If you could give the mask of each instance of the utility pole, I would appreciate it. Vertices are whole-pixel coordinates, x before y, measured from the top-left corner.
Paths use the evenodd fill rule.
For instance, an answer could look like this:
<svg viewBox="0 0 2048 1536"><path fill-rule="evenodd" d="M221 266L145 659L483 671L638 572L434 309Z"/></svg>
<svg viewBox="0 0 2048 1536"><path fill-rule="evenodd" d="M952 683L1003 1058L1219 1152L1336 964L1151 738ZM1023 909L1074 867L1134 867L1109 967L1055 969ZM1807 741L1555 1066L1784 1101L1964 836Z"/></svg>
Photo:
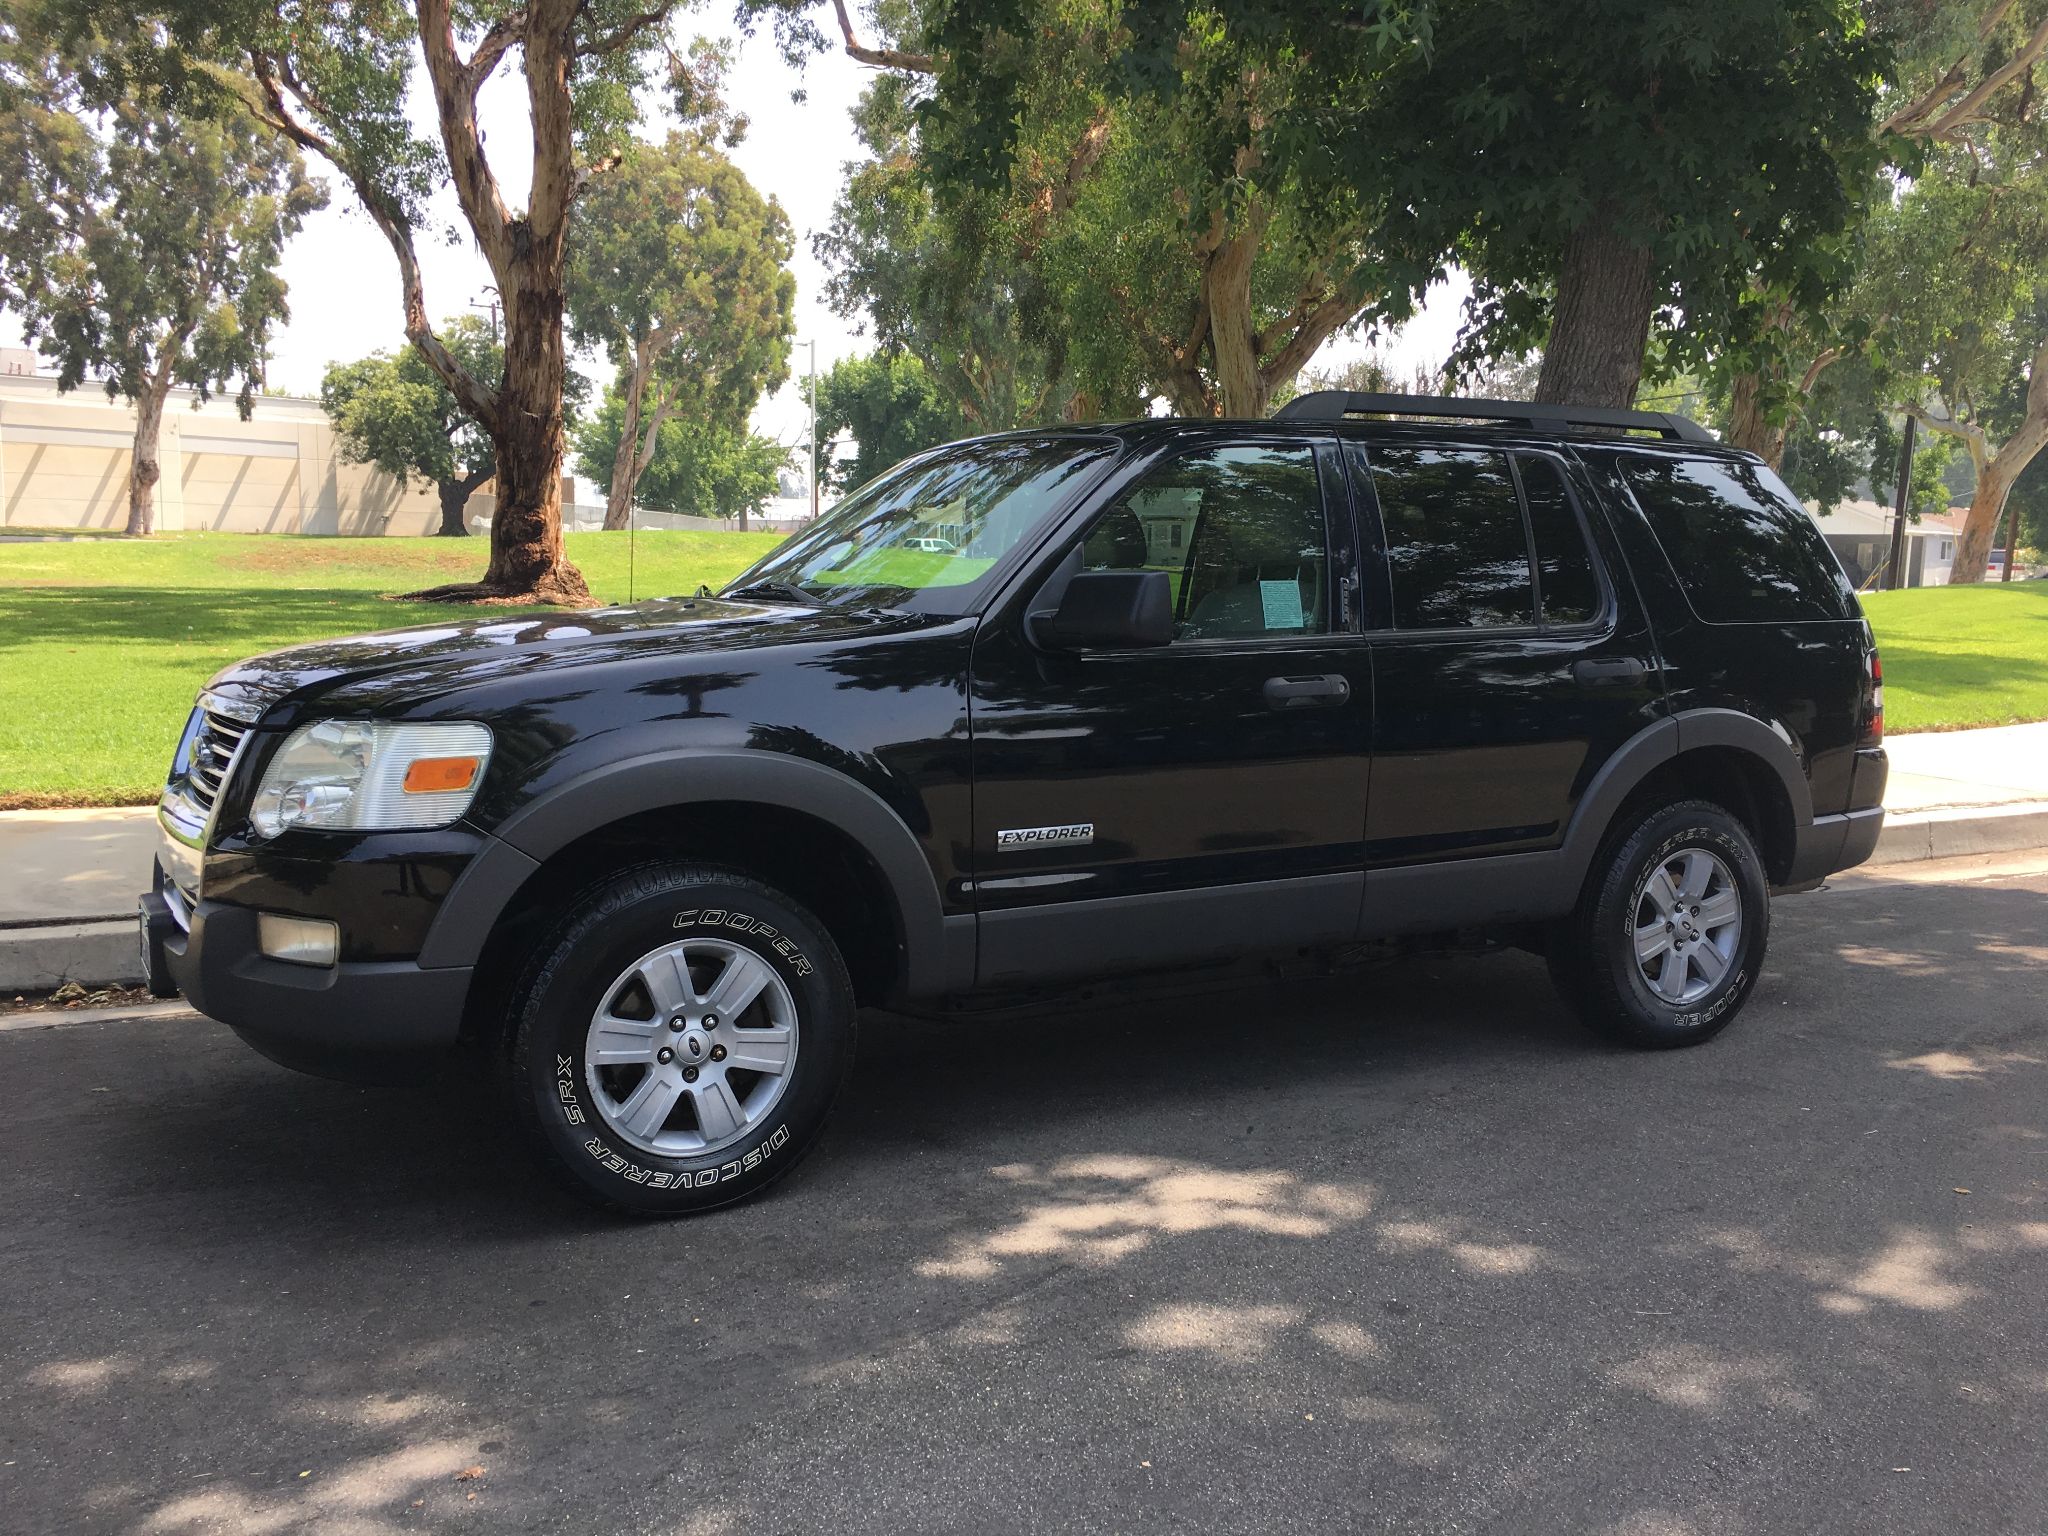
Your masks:
<svg viewBox="0 0 2048 1536"><path fill-rule="evenodd" d="M486 285L484 291L493 296L487 301L480 299L471 301L468 307L489 311L494 345L498 343L500 334L499 319L502 295L496 285Z"/></svg>
<svg viewBox="0 0 2048 1536"><path fill-rule="evenodd" d="M812 520L815 521L819 514L820 493L818 479L819 462L816 435L817 420L816 409L816 343L814 339L809 344L810 357L809 380L809 402L810 492Z"/></svg>
<svg viewBox="0 0 2048 1536"><path fill-rule="evenodd" d="M1916 418L1909 413L1905 418L1900 456L1896 475L1895 514L1884 586L1888 589L1898 589L1905 586L1904 562L1906 517L1915 447Z"/></svg>

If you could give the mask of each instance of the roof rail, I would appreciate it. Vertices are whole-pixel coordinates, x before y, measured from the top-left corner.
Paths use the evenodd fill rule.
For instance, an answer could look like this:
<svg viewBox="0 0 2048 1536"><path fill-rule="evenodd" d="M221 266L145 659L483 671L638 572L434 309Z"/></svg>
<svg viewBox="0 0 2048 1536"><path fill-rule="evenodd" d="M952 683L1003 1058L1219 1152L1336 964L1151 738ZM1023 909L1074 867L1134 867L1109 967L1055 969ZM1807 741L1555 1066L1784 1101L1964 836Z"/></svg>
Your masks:
<svg viewBox="0 0 2048 1536"><path fill-rule="evenodd" d="M1593 428L1618 428L1649 432L1677 441L1711 444L1717 441L1703 426L1680 414L1599 407L1480 399L1322 390L1296 396L1275 412L1277 419L1331 420L1353 415L1413 416L1494 421L1553 431Z"/></svg>

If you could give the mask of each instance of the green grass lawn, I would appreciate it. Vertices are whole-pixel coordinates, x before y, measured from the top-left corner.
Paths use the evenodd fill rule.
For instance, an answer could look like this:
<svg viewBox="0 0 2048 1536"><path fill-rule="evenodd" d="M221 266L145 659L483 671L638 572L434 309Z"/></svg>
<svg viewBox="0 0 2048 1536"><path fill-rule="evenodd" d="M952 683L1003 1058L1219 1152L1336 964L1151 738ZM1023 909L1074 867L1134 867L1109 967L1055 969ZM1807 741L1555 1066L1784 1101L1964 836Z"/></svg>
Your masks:
<svg viewBox="0 0 2048 1536"><path fill-rule="evenodd" d="M172 745L199 685L218 668L248 655L308 639L477 615L472 608L392 604L381 595L478 575L485 552L481 541L180 534L144 542L115 539L0 545L0 809L41 805L144 804L154 801ZM1903 732L2048 719L2048 582L1876 594L1864 599L1886 659L1887 728ZM691 592L701 583L720 585L775 545L777 535L707 530L639 533L634 591L641 596ZM568 534L567 548L601 600L622 602L627 596L627 540L618 534Z"/></svg>
<svg viewBox="0 0 2048 1536"><path fill-rule="evenodd" d="M191 533L139 541L100 539L0 545L0 809L47 805L153 803L172 747L198 687L219 668L252 654L310 639L476 616L481 610L462 606L395 604L381 595L479 576L488 552L482 539L360 539ZM693 592L700 583L722 584L776 545L777 534L689 530L638 533L632 589L640 597ZM567 534L568 551L601 601L624 601L628 594L628 540L621 534Z"/></svg>
<svg viewBox="0 0 2048 1536"><path fill-rule="evenodd" d="M1878 639L1885 675L1886 729L1895 732L1936 730L2048 720L2048 580L1951 588L1941 587L1868 594L1862 600Z"/></svg>

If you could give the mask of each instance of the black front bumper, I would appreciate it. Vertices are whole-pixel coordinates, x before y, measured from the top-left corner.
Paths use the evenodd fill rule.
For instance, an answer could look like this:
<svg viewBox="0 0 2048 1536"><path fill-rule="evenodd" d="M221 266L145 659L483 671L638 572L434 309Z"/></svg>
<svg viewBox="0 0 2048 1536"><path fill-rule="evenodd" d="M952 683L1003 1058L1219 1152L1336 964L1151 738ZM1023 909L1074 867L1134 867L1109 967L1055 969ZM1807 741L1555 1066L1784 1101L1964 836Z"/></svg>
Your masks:
<svg viewBox="0 0 2048 1536"><path fill-rule="evenodd" d="M232 1027L249 1045L282 1065L317 1075L350 1078L376 1073L418 1053L448 1050L457 1042L471 975L470 967L423 969L413 961L344 962L327 968L271 960L260 952L254 909L199 900L184 927L160 887L141 898L144 947L150 961L152 990L172 987L201 1012Z"/></svg>

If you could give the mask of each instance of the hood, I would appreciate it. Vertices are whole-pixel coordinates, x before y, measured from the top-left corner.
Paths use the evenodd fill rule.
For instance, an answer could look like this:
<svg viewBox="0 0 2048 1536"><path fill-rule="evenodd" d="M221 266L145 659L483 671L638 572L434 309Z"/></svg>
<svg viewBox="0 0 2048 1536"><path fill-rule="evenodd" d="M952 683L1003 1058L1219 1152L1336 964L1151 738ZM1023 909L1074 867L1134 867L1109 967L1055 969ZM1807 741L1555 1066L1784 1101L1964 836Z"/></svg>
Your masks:
<svg viewBox="0 0 2048 1536"><path fill-rule="evenodd" d="M428 696L471 683L654 654L674 657L831 640L919 622L914 616L709 598L670 598L621 607L487 618L398 629L309 643L259 655L225 668L207 684L208 691L261 709L293 695L307 702L340 690L392 700Z"/></svg>

